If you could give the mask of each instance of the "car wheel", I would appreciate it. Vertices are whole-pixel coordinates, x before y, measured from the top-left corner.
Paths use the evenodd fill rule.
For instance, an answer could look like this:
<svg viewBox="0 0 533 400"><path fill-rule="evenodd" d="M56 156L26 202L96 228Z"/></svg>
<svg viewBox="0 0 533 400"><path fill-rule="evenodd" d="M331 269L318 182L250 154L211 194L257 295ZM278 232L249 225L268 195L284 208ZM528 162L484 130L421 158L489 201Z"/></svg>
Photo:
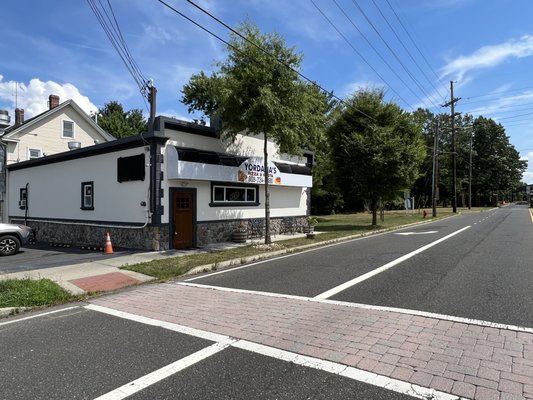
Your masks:
<svg viewBox="0 0 533 400"><path fill-rule="evenodd" d="M14 236L6 235L7 236L2 236L0 239L0 256L5 256L12 255L18 252L20 248L20 242L18 238Z"/></svg>

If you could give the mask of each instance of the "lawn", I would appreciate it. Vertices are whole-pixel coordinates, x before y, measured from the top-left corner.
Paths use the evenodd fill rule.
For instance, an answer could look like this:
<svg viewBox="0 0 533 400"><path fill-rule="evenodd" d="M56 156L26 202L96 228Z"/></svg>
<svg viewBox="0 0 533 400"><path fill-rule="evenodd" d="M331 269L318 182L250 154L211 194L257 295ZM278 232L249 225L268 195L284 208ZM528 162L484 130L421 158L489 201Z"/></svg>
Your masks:
<svg viewBox="0 0 533 400"><path fill-rule="evenodd" d="M0 281L0 308L9 307L29 307L56 304L76 300L77 298L52 281L48 279L33 280L27 279L15 279Z"/></svg>

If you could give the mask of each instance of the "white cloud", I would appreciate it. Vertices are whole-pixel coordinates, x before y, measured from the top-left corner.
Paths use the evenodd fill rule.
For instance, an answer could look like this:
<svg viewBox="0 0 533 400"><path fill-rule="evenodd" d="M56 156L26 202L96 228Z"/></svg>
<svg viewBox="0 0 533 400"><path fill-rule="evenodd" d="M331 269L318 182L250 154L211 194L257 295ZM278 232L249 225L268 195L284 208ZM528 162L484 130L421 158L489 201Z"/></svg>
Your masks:
<svg viewBox="0 0 533 400"><path fill-rule="evenodd" d="M28 84L12 81L3 82L3 76L0 75L0 102L12 105L11 113L16 106L25 110L25 119L30 118L47 110L48 108L48 101L49 95L54 94L59 96L61 102L72 99L88 114L97 110L97 107L90 101L88 97L81 94L76 86L69 83L62 84L51 81L44 82L39 79L32 79ZM17 96L15 100L15 88L18 83Z"/></svg>
<svg viewBox="0 0 533 400"><path fill-rule="evenodd" d="M339 93L339 97L345 97L350 96L362 89L366 89L383 88L383 84L375 83L377 82L368 80L368 81L359 80L357 81L351 82L345 85L341 88Z"/></svg>
<svg viewBox="0 0 533 400"><path fill-rule="evenodd" d="M526 170L523 174L522 181L526 182L528 184L533 184L533 152L529 152L525 155L520 157L521 160L528 161L528 170Z"/></svg>
<svg viewBox="0 0 533 400"><path fill-rule="evenodd" d="M517 40L513 39L501 44L485 46L475 51L469 55L459 57L451 61L441 69L443 76L456 75L457 79L461 80L466 72L477 69L493 67L500 64L510 58L521 58L533 55L533 36L526 35Z"/></svg>

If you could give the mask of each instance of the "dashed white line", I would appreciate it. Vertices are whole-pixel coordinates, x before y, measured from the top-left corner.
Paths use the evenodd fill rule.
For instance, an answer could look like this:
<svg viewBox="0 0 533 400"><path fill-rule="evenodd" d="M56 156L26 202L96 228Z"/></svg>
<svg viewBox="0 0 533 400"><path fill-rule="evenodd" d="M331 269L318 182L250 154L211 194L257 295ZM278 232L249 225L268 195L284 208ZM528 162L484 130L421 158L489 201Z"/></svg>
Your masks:
<svg viewBox="0 0 533 400"><path fill-rule="evenodd" d="M374 276L387 270L420 253L470 228L472 226L467 226L463 228L413 251L390 262L378 268L360 276L342 284L314 297L316 298L326 299L335 295Z"/></svg>

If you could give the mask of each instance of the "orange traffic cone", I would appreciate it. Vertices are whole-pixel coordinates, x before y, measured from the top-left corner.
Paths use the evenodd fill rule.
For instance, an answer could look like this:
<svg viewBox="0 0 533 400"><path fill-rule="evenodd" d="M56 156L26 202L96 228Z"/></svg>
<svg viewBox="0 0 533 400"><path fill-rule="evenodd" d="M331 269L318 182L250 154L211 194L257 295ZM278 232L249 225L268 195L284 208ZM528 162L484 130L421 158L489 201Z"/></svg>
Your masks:
<svg viewBox="0 0 533 400"><path fill-rule="evenodd" d="M113 249L109 232L107 232L106 235L106 242L104 250L104 254L113 254Z"/></svg>

